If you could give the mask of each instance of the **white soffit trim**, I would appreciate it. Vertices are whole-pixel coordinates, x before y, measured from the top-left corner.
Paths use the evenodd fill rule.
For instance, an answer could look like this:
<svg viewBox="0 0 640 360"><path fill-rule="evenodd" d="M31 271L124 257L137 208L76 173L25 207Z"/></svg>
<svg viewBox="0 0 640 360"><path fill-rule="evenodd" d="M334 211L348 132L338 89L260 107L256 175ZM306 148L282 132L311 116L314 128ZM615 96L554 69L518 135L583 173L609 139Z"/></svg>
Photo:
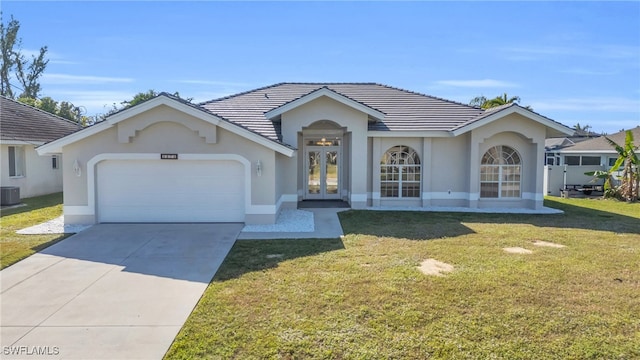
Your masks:
<svg viewBox="0 0 640 360"><path fill-rule="evenodd" d="M283 114L284 113L324 96L328 97L347 106L351 107L376 119L384 119L386 115L381 112L347 97L325 87L319 89L281 106L265 113L265 117L268 119L272 119Z"/></svg>
<svg viewBox="0 0 640 360"><path fill-rule="evenodd" d="M407 130L401 131L395 130L393 131L368 131L367 134L368 137L378 137L382 138L397 137L409 137L416 138L414 137L435 138L444 138L455 137L451 132L445 130L439 131L427 130L417 131Z"/></svg>
<svg viewBox="0 0 640 360"><path fill-rule="evenodd" d="M105 121L39 147L37 149L38 155L43 155L55 153L61 153L63 147L105 130L115 125L119 122L127 119L159 106L164 105L224 129L289 157L294 156L295 150L291 149L229 122L214 115L198 109L170 98L165 95L161 95L157 97L108 117Z"/></svg>
<svg viewBox="0 0 640 360"><path fill-rule="evenodd" d="M15 140L7 139L4 139L0 140L0 145L28 145L39 146L44 144L44 142L40 141L17 140Z"/></svg>
<svg viewBox="0 0 640 360"><path fill-rule="evenodd" d="M91 126L84 129L48 143L41 146L36 149L36 150L40 156L49 154L62 153L62 148L65 146L83 139L93 135L109 128L113 126L105 121Z"/></svg>
<svg viewBox="0 0 640 360"><path fill-rule="evenodd" d="M482 119L463 126L453 131L454 136L458 136L465 133L480 127L511 114L516 113L542 124L563 134L570 135L574 134L575 130L551 120L545 117L528 110L517 105L514 105L496 112Z"/></svg>
<svg viewBox="0 0 640 360"><path fill-rule="evenodd" d="M552 152L559 153L564 155L579 154L590 154L594 156L597 156L602 154L607 155L613 154L617 154L618 153L614 150L616 149L604 150L572 150L566 149L568 150L559 149L561 150L551 150L546 152Z"/></svg>

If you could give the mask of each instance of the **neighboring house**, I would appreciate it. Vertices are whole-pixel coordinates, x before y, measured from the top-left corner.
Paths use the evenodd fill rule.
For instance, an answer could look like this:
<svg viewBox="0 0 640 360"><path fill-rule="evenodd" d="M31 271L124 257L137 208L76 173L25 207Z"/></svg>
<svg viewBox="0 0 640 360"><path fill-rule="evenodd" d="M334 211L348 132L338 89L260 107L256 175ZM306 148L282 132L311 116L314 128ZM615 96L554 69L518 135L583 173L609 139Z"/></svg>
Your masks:
<svg viewBox="0 0 640 360"><path fill-rule="evenodd" d="M43 144L57 139L83 129L78 124L8 98L0 96L0 143L1 157L0 182L2 187L19 187L20 197L24 198L63 191L62 169L62 158L60 154L51 154L46 157L41 157L36 153L35 148Z"/></svg>
<svg viewBox="0 0 640 360"><path fill-rule="evenodd" d="M41 155L63 153L67 162L64 166L64 202L65 222L72 223L118 222L217 222L274 223L281 208L294 208L303 200L342 199L355 209L386 206L422 207L443 206L539 209L543 207L543 168L546 137L571 135L574 130L515 104L487 110L374 83L282 83L195 105L165 94L112 115L102 122L81 131L37 148Z"/></svg>
<svg viewBox="0 0 640 360"><path fill-rule="evenodd" d="M558 151L566 147L574 145L580 142L593 139L602 135L594 133L585 133L580 131L576 131L576 133L572 136L559 137L555 138L550 138L546 139L545 144L545 148L546 152L545 157L545 165L560 165L560 160Z"/></svg>
<svg viewBox="0 0 640 360"><path fill-rule="evenodd" d="M599 170L608 171L617 159L618 155L616 151L608 142L604 136L600 136L558 149L553 152L555 159L554 163L547 162L545 169L545 194L559 196L560 194L560 189L564 189L567 185L571 186L578 185L603 185L603 180L594 181L592 176L585 175L585 172ZM626 131L622 131L606 137L621 145L625 142ZM640 126L631 130L637 145L640 140Z"/></svg>

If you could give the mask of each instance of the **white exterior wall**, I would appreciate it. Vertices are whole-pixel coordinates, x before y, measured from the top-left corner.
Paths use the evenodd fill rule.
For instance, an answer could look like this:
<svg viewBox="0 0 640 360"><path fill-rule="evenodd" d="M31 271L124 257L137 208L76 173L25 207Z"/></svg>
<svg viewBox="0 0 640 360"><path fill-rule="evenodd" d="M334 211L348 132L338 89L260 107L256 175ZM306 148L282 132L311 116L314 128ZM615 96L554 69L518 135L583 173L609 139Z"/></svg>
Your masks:
<svg viewBox="0 0 640 360"><path fill-rule="evenodd" d="M537 209L543 206L544 195L543 191L544 171L544 143L546 135L546 130L545 126L517 114L512 114L472 131L471 150L472 148L470 179L470 207L524 207ZM479 170L481 158L488 149L497 145L506 145L512 147L520 154L522 162L522 169L520 189L521 193L521 199L480 199L480 191Z"/></svg>
<svg viewBox="0 0 640 360"><path fill-rule="evenodd" d="M95 223L95 187L97 162L111 158L135 158L141 154L151 154L157 158L163 153L174 153L179 155L179 161L184 161L188 158L215 159L227 159L241 161L250 175L246 181L250 181L245 223L274 223L278 212L276 194L276 157L274 151L242 137L166 106L160 106L121 122L110 128L64 147L63 151L67 160L63 165L64 183L65 223ZM76 176L73 166L76 159L80 165L82 172L80 176ZM261 163L262 175L258 176L256 167L258 159Z"/></svg>
<svg viewBox="0 0 640 360"><path fill-rule="evenodd" d="M299 142L299 132L318 121L327 120L346 128L345 140L347 148L343 149L343 154L347 154L351 157L344 162L350 164L346 187L349 191L348 196L352 208L366 208L368 198L367 189L367 162L367 137L368 115L327 97L321 97L301 105L282 114L282 128L283 142L298 148L298 156L304 147ZM298 179L302 176L299 172Z"/></svg>
<svg viewBox="0 0 640 360"><path fill-rule="evenodd" d="M0 146L1 165L0 172L0 182L3 187L7 186L20 187L20 198L26 198L59 192L63 191L62 160L62 156L59 154L59 160L58 169L52 169L52 155L43 156L39 156L35 150L35 145L23 142L3 142ZM18 177L9 177L9 159L8 146L23 146L25 157L25 175Z"/></svg>

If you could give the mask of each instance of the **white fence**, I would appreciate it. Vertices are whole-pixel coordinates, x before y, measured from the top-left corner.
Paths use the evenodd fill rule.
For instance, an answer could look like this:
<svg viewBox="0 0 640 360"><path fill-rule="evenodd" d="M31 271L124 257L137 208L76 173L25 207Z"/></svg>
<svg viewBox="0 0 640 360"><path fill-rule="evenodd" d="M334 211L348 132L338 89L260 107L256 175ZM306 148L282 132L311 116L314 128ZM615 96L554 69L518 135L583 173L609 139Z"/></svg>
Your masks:
<svg viewBox="0 0 640 360"><path fill-rule="evenodd" d="M598 170L606 171L608 169L604 166L596 165L568 166L562 165L546 165L544 169L544 185L543 190L545 195L561 196L560 190L565 188L566 185L603 185L603 180L599 179L596 181L592 181L594 176L588 176L583 173Z"/></svg>

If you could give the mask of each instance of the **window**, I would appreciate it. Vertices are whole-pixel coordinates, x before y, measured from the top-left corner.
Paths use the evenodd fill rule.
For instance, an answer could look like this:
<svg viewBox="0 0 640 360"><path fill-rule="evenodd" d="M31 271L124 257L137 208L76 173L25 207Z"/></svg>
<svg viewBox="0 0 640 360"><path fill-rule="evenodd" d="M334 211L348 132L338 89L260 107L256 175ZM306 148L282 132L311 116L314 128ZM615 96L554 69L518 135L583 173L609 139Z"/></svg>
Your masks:
<svg viewBox="0 0 640 360"><path fill-rule="evenodd" d="M521 160L519 155L513 148L506 146L496 146L489 149L483 156L481 160L480 175L480 198L515 198L520 196Z"/></svg>
<svg viewBox="0 0 640 360"><path fill-rule="evenodd" d="M8 146L9 162L9 177L20 177L25 175L24 170L24 162L25 158L24 151L24 147L20 146Z"/></svg>
<svg viewBox="0 0 640 360"><path fill-rule="evenodd" d="M601 165L601 160L599 156L582 156L581 161L581 165Z"/></svg>
<svg viewBox="0 0 640 360"><path fill-rule="evenodd" d="M381 197L410 198L415 198L420 197L421 170L420 159L416 151L409 147L405 146L396 146L389 149L382 157L380 162L381 170Z"/></svg>
<svg viewBox="0 0 640 360"><path fill-rule="evenodd" d="M578 165L580 165L580 156L565 156L564 164L567 165L573 166Z"/></svg>
<svg viewBox="0 0 640 360"><path fill-rule="evenodd" d="M598 156L565 156L565 160L563 164L571 166L586 165L601 165L601 158Z"/></svg>
<svg viewBox="0 0 640 360"><path fill-rule="evenodd" d="M54 155L51 157L52 163L52 169L59 169L60 164L59 161L59 157L58 155Z"/></svg>

